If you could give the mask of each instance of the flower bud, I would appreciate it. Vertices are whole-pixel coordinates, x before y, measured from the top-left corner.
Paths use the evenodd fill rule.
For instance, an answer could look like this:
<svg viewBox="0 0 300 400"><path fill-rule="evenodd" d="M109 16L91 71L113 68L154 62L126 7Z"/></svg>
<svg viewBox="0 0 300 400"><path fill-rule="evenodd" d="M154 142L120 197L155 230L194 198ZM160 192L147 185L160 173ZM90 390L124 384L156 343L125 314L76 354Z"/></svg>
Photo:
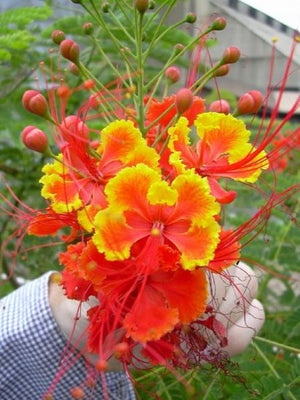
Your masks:
<svg viewBox="0 0 300 400"><path fill-rule="evenodd" d="M227 22L225 18L223 17L218 17L212 22L211 27L214 30L224 30L226 26Z"/></svg>
<svg viewBox="0 0 300 400"><path fill-rule="evenodd" d="M28 111L34 114L41 116L46 116L46 115L48 111L48 104L46 98L39 92L35 90L28 90L24 92L22 99L22 103L24 108Z"/></svg>
<svg viewBox="0 0 300 400"><path fill-rule="evenodd" d="M123 342L116 344L116 345L114 349L114 357L118 359L120 359L125 356L128 352L129 348L128 343L124 342Z"/></svg>
<svg viewBox="0 0 300 400"><path fill-rule="evenodd" d="M77 400L80 400L85 398L85 393L82 388L81 388L79 386L71 388L70 393L71 397Z"/></svg>
<svg viewBox="0 0 300 400"><path fill-rule="evenodd" d="M67 141L68 141L69 136L76 136L81 138L85 140L89 140L89 130L88 126L77 116L75 115L71 115L69 116L68 116L61 122L60 127L60 132L63 138Z"/></svg>
<svg viewBox="0 0 300 400"><path fill-rule="evenodd" d="M180 52L184 50L184 45L180 43L177 43L174 48L174 51L175 55L179 54Z"/></svg>
<svg viewBox="0 0 300 400"><path fill-rule="evenodd" d="M210 112L216 112L225 114L229 114L230 110L230 107L229 102L223 99L219 99L219 100L214 101L210 104L209 109Z"/></svg>
<svg viewBox="0 0 300 400"><path fill-rule="evenodd" d="M59 30L54 30L51 34L51 38L54 43L59 45L64 39L65 41L65 33L63 31Z"/></svg>
<svg viewBox="0 0 300 400"><path fill-rule="evenodd" d="M233 46L231 46L226 49L225 50L223 54L222 61L225 64L230 64L234 63L238 61L240 57L240 51L237 47Z"/></svg>
<svg viewBox="0 0 300 400"><path fill-rule="evenodd" d="M27 148L40 153L45 153L48 149L48 139L46 134L42 131L34 126L28 126L23 129L23 130L21 134L21 138L23 143Z"/></svg>
<svg viewBox="0 0 300 400"><path fill-rule="evenodd" d="M176 83L180 78L180 70L179 68L175 66L170 66L172 67L167 68L165 72L165 75L169 82L172 83Z"/></svg>
<svg viewBox="0 0 300 400"><path fill-rule="evenodd" d="M144 14L147 10L149 6L149 0L135 0L134 4L136 9L138 10L140 14Z"/></svg>
<svg viewBox="0 0 300 400"><path fill-rule="evenodd" d="M187 23L191 23L192 24L196 22L197 18L196 14L192 12L191 12L187 14L186 17L186 21Z"/></svg>
<svg viewBox="0 0 300 400"><path fill-rule="evenodd" d="M79 74L79 70L77 66L72 62L69 63L69 68L71 72L73 75L77 75Z"/></svg>
<svg viewBox="0 0 300 400"><path fill-rule="evenodd" d="M101 10L102 8L102 12L107 13L108 13L110 6L108 2L104 2L102 5Z"/></svg>
<svg viewBox="0 0 300 400"><path fill-rule="evenodd" d="M239 115L250 114L254 114L258 112L258 111L261 107L263 103L263 98L262 93L256 90L252 90L248 92L241 95L238 101L237 106L237 114Z"/></svg>
<svg viewBox="0 0 300 400"><path fill-rule="evenodd" d="M191 106L193 103L193 94L191 90L187 88L182 88L177 92L175 100L175 103L177 110L178 113L181 114L188 110Z"/></svg>
<svg viewBox="0 0 300 400"><path fill-rule="evenodd" d="M216 76L224 76L228 74L229 72L230 67L229 64L225 64L221 66L218 69L214 71L213 75Z"/></svg>
<svg viewBox="0 0 300 400"><path fill-rule="evenodd" d="M150 0L149 3L149 9L152 10L155 8L156 4L154 0Z"/></svg>
<svg viewBox="0 0 300 400"><path fill-rule="evenodd" d="M95 366L98 371L101 372L107 371L108 367L108 365L107 361L103 359L99 359L96 364Z"/></svg>
<svg viewBox="0 0 300 400"><path fill-rule="evenodd" d="M88 22L84 23L82 28L84 33L87 35L91 35L93 33L94 29L93 24L91 22Z"/></svg>
<svg viewBox="0 0 300 400"><path fill-rule="evenodd" d="M79 59L79 46L77 43L70 39L65 39L60 43L60 47L59 47L61 55L65 58L71 61L76 64L78 63Z"/></svg>

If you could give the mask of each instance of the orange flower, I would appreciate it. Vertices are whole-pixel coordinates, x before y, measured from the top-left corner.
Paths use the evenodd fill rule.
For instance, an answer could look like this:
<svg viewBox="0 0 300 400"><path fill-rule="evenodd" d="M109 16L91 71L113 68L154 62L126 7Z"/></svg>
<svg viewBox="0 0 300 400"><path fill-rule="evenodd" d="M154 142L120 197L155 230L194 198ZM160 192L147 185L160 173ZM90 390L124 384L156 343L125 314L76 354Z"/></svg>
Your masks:
<svg viewBox="0 0 300 400"><path fill-rule="evenodd" d="M146 119L151 123L157 119L157 125L167 126L170 123L177 113L175 103L176 95L170 95L172 96L162 98L164 99L161 102L154 98L151 102L148 110L146 114ZM193 125L195 118L196 120L197 115L205 111L204 100L198 96L194 96L193 105L186 111L182 114L189 120L189 126Z"/></svg>
<svg viewBox="0 0 300 400"><path fill-rule="evenodd" d="M185 269L193 269L197 266L207 265L214 256L214 252L218 243L220 228L214 217L219 213L219 207L211 193L207 180L193 173L176 176L171 185L164 181L158 172L143 164L138 164L137 166L123 169L107 184L105 191L108 201L108 207L99 211L95 218L95 233L93 237L93 241L100 252L104 252L107 260L124 260L129 258L132 246L143 239L148 239L143 252L143 256L156 270L157 262L157 248L165 243L170 244L180 251L181 257L180 261Z"/></svg>
<svg viewBox="0 0 300 400"><path fill-rule="evenodd" d="M188 135L190 131L188 127L188 122L186 118L181 118L175 126L169 129L170 140L169 147L172 153L169 158L170 164L174 166L177 172L181 173L189 168L194 168L196 172L203 176L207 176L209 180L212 193L222 204L233 200L235 196L233 192L225 192L218 182L220 177L225 177L240 181L254 183L258 178L262 169L268 168L267 154L263 151L258 152L249 141L250 133L246 128L243 121L238 120L229 114L227 115L220 113L209 112L198 115L194 123L199 139L195 146L192 146Z"/></svg>

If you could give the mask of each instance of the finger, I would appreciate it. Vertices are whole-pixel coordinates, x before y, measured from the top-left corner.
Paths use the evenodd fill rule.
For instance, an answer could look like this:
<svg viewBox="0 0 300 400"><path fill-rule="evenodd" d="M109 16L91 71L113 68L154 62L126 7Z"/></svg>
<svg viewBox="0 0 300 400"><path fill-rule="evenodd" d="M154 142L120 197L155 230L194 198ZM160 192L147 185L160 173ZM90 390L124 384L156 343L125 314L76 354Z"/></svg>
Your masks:
<svg viewBox="0 0 300 400"><path fill-rule="evenodd" d="M233 324L246 313L252 301L255 297L258 289L258 281L254 271L250 267L243 263L239 263L234 270L234 274L230 274L230 285L226 292L226 294L217 312L217 318L228 327Z"/></svg>
<svg viewBox="0 0 300 400"><path fill-rule="evenodd" d="M254 336L259 332L265 320L265 316L264 309L261 303L255 298L251 303L246 314L244 316L237 320L235 324L231 326L228 330L228 346L223 349L228 352L230 356L236 355L242 353L249 345Z"/></svg>
<svg viewBox="0 0 300 400"><path fill-rule="evenodd" d="M209 272L207 276L209 285L209 293L208 304L212 306L214 310L218 310L226 297L227 290L230 287L231 277L235 275L236 266L232 264L232 266L222 272L222 274L218 274Z"/></svg>

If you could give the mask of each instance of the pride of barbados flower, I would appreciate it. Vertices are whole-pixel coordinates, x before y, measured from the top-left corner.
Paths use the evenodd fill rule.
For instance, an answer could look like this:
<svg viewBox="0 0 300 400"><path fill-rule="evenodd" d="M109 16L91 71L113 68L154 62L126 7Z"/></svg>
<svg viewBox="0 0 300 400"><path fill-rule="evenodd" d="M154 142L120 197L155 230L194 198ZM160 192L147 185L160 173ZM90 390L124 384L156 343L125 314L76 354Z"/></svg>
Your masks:
<svg viewBox="0 0 300 400"><path fill-rule="evenodd" d="M98 213L95 218L95 232L93 240L99 251L104 253L109 260L123 260L129 258L131 248L140 241L144 242L142 253L143 257L147 262L149 268L157 269L158 261L158 249L165 244L169 246L180 254L180 261L184 269L193 269L197 266L205 266L213 257L218 241L220 228L214 217L219 213L219 207L214 198L211 194L207 180L192 172L178 175L169 186L167 181L163 180L159 173L142 164L138 164L136 167L126 168L108 183L105 190L108 201L108 207Z"/></svg>
<svg viewBox="0 0 300 400"><path fill-rule="evenodd" d="M239 194L235 184L234 191L230 186L233 180L253 189L263 172L269 170L285 151L283 143L290 143L297 133L293 133L269 153L268 146L275 142L283 123L277 127L274 112L266 129L251 136L250 127L237 116L259 111L263 97L256 91L251 91L240 100L236 112L230 112L230 105L221 99L209 107L201 96L201 90L208 80L229 72L228 64L238 61L240 53L236 47L228 47L218 63L205 70L204 76L196 77L197 68L193 66L185 87L175 90L182 76L175 62L197 44L202 49L210 32L225 29L225 19L218 18L186 46L178 44L162 70L146 79L146 60L156 42L156 37L144 48L142 31L152 22L146 16L154 8L151 1L135 1L129 8L134 14L136 29L134 39L138 54L132 58L131 49L124 48L100 14L95 18L114 43L120 59L119 65L125 64L125 71L120 72L107 57L102 55L116 76L112 84L103 84L81 61L80 46L61 32L56 33L60 56L76 64L76 74L83 79L82 85L73 89L60 79L47 88L47 97L34 90L25 91L22 104L30 112L47 121L52 138L32 125L24 129L22 137L25 146L52 158L42 168L41 193L47 203L43 210L32 211L28 219L27 233L39 236L58 235L65 247L58 257L62 268L61 283L70 299L86 302L93 296L98 301L88 310L87 344L85 350L96 354L98 372L106 371L108 361L115 355L127 371L129 365L147 367L159 364L168 367L192 368L204 361L219 364L219 359L228 357L220 351L226 344L226 328L218 319L209 297L213 295L213 275L220 274L231 283L231 278L223 272L241 259L242 239L265 222L273 206L279 204L289 193L270 195L259 189L266 201L262 208L236 228L225 227L225 216L228 205L233 204ZM89 98L80 102L77 112L70 113L68 101L75 92L88 93ZM158 90L164 78L166 90L172 87L172 95ZM300 104L299 98L283 122L289 119ZM102 10L105 14L111 8L106 2ZM167 16L175 2L165 7ZM164 31L157 30L156 35L163 39ZM88 34L92 39L97 29L92 29ZM286 83L284 78L281 91Z"/></svg>

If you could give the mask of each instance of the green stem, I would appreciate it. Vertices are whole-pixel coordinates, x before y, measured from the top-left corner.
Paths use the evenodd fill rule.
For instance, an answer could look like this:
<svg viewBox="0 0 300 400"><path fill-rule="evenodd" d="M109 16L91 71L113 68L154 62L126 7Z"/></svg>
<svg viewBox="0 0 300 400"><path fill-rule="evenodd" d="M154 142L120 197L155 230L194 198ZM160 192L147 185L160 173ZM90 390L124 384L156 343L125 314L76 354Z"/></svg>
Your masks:
<svg viewBox="0 0 300 400"><path fill-rule="evenodd" d="M173 64L184 54L189 50L198 42L205 36L213 30L213 28L212 27L208 27L208 29L200 35L198 36L194 39L186 46L180 51L171 57L170 58L161 69L159 73L154 76L148 83L146 87L146 90L148 90L154 85L156 81L159 77L165 73L166 69L170 67Z"/></svg>
<svg viewBox="0 0 300 400"><path fill-rule="evenodd" d="M217 377L220 371L220 369L218 369L214 375L211 381L210 382L210 383L205 392L203 398L202 396L202 400L207 400L210 393L217 379Z"/></svg>
<svg viewBox="0 0 300 400"><path fill-rule="evenodd" d="M284 227L280 238L278 242L278 246L277 247L274 255L272 258L271 263L275 264L277 261L279 257L280 251L281 253L282 248L286 242L286 238L291 228L294 223L291 219ZM259 292L258 297L265 293L266 286L267 286L270 280L273 276L269 274L260 282ZM300 201L298 198L294 211L295 216L298 212L300 208Z"/></svg>
<svg viewBox="0 0 300 400"><path fill-rule="evenodd" d="M145 128L144 102L144 68L143 55L142 46L143 24L143 14L136 12L135 13L136 24L135 22L136 30L136 41L137 63L138 74L137 81L137 102L138 102L137 106L138 122L139 128L142 134L144 134Z"/></svg>
<svg viewBox="0 0 300 400"><path fill-rule="evenodd" d="M281 378L280 376L275 369L271 363L265 355L261 350L256 344L256 343L252 341L251 344L255 349L257 352L267 365L272 373L277 379L281 380Z"/></svg>
<svg viewBox="0 0 300 400"><path fill-rule="evenodd" d="M274 341L258 336L257 335L254 339L268 344L270 345L279 347L292 352L300 354L300 349L280 343Z"/></svg>
<svg viewBox="0 0 300 400"><path fill-rule="evenodd" d="M116 24L121 30L124 34L129 40L130 42L134 44L135 42L134 38L130 35L124 26L120 21L114 14L109 7L109 13L112 18Z"/></svg>

